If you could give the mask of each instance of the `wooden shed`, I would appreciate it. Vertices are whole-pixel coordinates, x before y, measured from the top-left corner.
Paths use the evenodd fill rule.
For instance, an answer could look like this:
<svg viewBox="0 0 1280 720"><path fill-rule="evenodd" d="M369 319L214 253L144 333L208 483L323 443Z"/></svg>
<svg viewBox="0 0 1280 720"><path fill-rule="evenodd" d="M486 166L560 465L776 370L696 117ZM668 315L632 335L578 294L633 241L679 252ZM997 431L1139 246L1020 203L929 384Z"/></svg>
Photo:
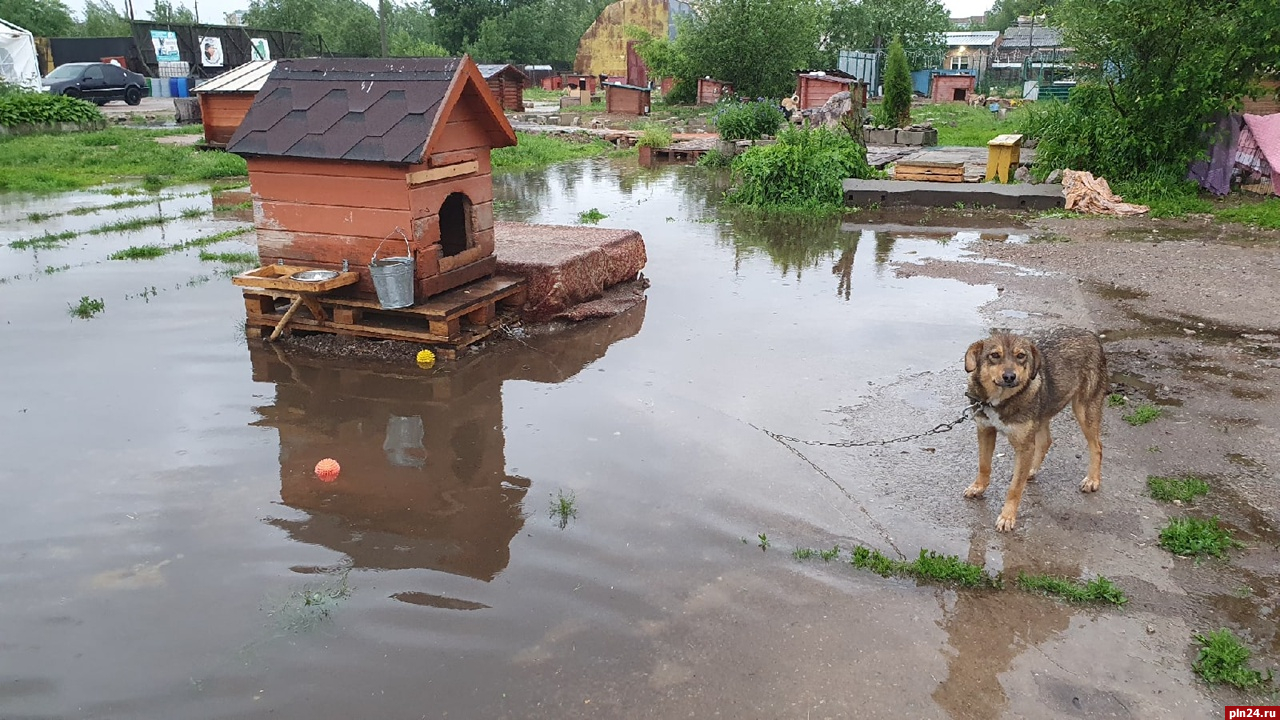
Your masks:
<svg viewBox="0 0 1280 720"><path fill-rule="evenodd" d="M628 115L648 115L651 107L651 90L647 87L632 86L619 83L604 83L605 93L606 112L611 114Z"/></svg>
<svg viewBox="0 0 1280 720"><path fill-rule="evenodd" d="M495 267L490 149L516 145L516 136L475 63L465 58L342 59L338 58L279 60L226 149L247 158L260 258L264 262L338 270L346 260L359 277L351 291L358 298L372 300L378 297L367 267L381 243L380 257L405 255L406 246L416 261L414 277L415 302L494 273Z"/></svg>
<svg viewBox="0 0 1280 720"><path fill-rule="evenodd" d="M797 83L798 109L803 111L823 107L832 96L844 91L850 91L858 107L866 107L866 85L853 76L838 70L806 70L797 72Z"/></svg>
<svg viewBox="0 0 1280 720"><path fill-rule="evenodd" d="M519 112L524 111L523 90L528 84L528 77L514 65L487 64L478 66L483 76L504 110Z"/></svg>
<svg viewBox="0 0 1280 720"><path fill-rule="evenodd" d="M712 79L708 77L697 79L697 97L696 104L716 104L726 97L731 97L733 93L733 84Z"/></svg>
<svg viewBox="0 0 1280 720"><path fill-rule="evenodd" d="M939 74L935 73L932 78L932 85L931 96L934 103L951 102L967 102L974 91L976 84L976 76L968 74Z"/></svg>
<svg viewBox="0 0 1280 720"><path fill-rule="evenodd" d="M200 84L193 90L199 102L206 144L215 147L225 147L244 118L255 98L275 66L276 61L255 61L240 66Z"/></svg>

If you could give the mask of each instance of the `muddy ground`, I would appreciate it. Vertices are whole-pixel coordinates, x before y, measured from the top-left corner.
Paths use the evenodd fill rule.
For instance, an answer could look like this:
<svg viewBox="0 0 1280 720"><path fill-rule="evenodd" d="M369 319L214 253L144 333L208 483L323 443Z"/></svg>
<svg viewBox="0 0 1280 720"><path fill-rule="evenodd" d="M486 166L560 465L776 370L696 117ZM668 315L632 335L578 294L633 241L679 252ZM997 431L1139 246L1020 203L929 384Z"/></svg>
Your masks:
<svg viewBox="0 0 1280 720"><path fill-rule="evenodd" d="M1275 698L1208 687L1193 674L1194 634L1229 626L1255 650L1254 667L1278 666L1276 480L1277 246L1271 236L1232 226L1146 221L1041 220L967 212L857 213L835 223L759 222L718 208L724 177L688 166L642 170L631 160L595 160L495 178L500 219L559 224L595 206L608 226L639 230L647 241L647 300L618 317L555 328L520 327L457 362L418 368L412 346L360 352L322 341L266 344L244 338L244 304L224 262L199 251L252 251L251 234L140 261L108 259L131 245L178 246L246 224L218 214L199 187L169 190L124 209L105 191L0 199L0 487L7 505L0 531L0 718L556 718L1221 718L1223 705ZM813 440L862 441L911 435L956 417L963 403L965 347L994 326L1033 330L1068 323L1103 332L1117 390L1167 411L1152 424L1131 428L1116 407L1105 411L1103 490L1081 495L1084 446L1068 415L1055 421L1055 446L1025 496L1013 534L993 530L1012 462L1003 442L986 499L962 498L977 466L972 425L902 443L852 448L778 444L763 429ZM854 543L910 559L924 549L960 556L1013 579L1020 571L1113 579L1132 599L1125 607L1075 605L1017 590L969 590L876 575L847 563ZM1155 543L1168 516L1218 514L1247 546L1222 560L1177 559ZM1190 509L1158 504L1145 493L1148 475L1202 474L1214 490ZM105 311L86 321L67 314L78 298L104 298ZM795 560L792 549L842 547L843 561ZM133 231L105 232L108 223L158 214L169 220ZM62 230L80 234L47 248L9 244ZM312 470L324 456L341 462L341 478L323 484ZM578 512L562 525L548 512L564 496Z"/></svg>

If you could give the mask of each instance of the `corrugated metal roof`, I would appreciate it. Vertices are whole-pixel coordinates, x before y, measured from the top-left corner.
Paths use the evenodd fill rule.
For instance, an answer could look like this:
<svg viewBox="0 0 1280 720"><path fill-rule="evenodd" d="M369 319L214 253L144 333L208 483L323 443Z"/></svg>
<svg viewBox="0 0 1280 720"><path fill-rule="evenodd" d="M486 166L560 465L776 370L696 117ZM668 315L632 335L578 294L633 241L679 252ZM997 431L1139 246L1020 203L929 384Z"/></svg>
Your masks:
<svg viewBox="0 0 1280 720"><path fill-rule="evenodd" d="M961 32L944 32L945 41L949 47L986 47L994 45L1001 35L998 31L965 31Z"/></svg>
<svg viewBox="0 0 1280 720"><path fill-rule="evenodd" d="M509 68L514 72L524 77L525 73L514 65L508 64L479 64L477 65L483 77L487 80Z"/></svg>
<svg viewBox="0 0 1280 720"><path fill-rule="evenodd" d="M1006 48L1049 47L1057 47L1062 45L1062 32L1059 28L1037 26L1033 27L1012 27L1006 30L1001 45Z"/></svg>
<svg viewBox="0 0 1280 720"><path fill-rule="evenodd" d="M194 92L198 93L209 92L256 92L262 88L275 66L277 61L253 61L245 64L210 79L196 86Z"/></svg>
<svg viewBox="0 0 1280 720"><path fill-rule="evenodd" d="M237 154L412 164L421 162L433 128L454 80L465 66L461 58L317 59L279 60L226 149ZM488 130L496 148L514 143L514 135L499 108ZM478 90L488 96L488 89L481 83Z"/></svg>

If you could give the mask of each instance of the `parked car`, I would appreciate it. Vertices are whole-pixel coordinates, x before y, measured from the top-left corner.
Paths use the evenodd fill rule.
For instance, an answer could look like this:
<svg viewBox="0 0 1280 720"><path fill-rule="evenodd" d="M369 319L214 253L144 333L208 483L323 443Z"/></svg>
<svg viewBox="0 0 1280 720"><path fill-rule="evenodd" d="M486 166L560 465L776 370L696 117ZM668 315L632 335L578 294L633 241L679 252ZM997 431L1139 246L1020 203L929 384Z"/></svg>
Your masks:
<svg viewBox="0 0 1280 720"><path fill-rule="evenodd" d="M138 105L148 89L145 77L111 63L95 62L83 62L62 64L43 78L45 92L85 99L101 106L113 100L122 100L131 105Z"/></svg>

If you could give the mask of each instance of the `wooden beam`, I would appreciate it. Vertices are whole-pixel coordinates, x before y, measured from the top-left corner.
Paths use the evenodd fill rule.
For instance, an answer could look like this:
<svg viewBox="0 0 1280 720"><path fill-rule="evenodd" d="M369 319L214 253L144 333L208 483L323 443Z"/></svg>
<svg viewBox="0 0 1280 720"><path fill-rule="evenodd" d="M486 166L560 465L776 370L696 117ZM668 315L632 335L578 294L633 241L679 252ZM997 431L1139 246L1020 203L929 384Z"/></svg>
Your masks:
<svg viewBox="0 0 1280 720"><path fill-rule="evenodd" d="M414 186L450 178L477 173L480 167L477 160L465 162L406 174L407 185Z"/></svg>

